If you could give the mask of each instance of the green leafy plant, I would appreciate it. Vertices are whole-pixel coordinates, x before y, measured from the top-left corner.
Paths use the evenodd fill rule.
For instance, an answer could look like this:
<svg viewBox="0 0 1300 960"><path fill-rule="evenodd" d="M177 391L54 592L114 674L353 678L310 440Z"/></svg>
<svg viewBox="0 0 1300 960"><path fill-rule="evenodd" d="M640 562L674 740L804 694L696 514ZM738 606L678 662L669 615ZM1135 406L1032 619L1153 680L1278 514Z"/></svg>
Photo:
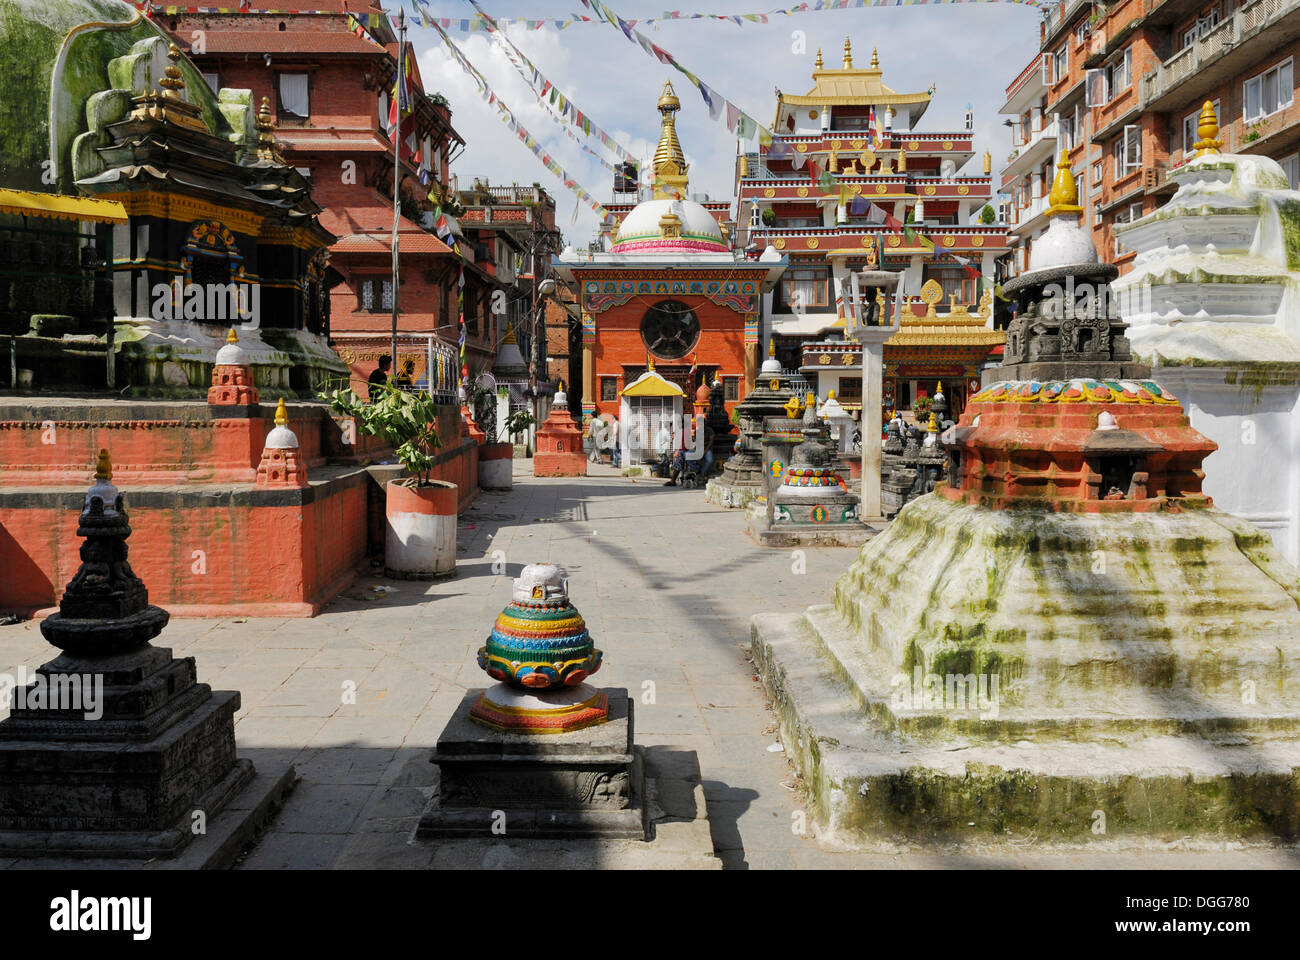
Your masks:
<svg viewBox="0 0 1300 960"><path fill-rule="evenodd" d="M762 223L766 226L771 227L776 223L776 216L774 210L770 208L767 208L762 211L761 216Z"/></svg>
<svg viewBox="0 0 1300 960"><path fill-rule="evenodd" d="M528 410L517 410L509 415L505 420L502 432L499 438L500 441L507 441L512 437L525 431L536 422L536 418Z"/></svg>
<svg viewBox="0 0 1300 960"><path fill-rule="evenodd" d="M434 466L435 452L442 446L437 427L437 405L427 392L406 392L387 382L375 403L366 403L350 387L320 393L320 398L328 402L337 413L353 418L362 434L382 437L393 446L396 457L416 481L417 486L429 486L429 474Z"/></svg>
<svg viewBox="0 0 1300 960"><path fill-rule="evenodd" d="M996 220L996 212L990 204L985 204L980 213L980 221L984 224L993 224Z"/></svg>
<svg viewBox="0 0 1300 960"><path fill-rule="evenodd" d="M928 424L933 403L932 397L919 397L913 403L912 410L918 424L922 426Z"/></svg>

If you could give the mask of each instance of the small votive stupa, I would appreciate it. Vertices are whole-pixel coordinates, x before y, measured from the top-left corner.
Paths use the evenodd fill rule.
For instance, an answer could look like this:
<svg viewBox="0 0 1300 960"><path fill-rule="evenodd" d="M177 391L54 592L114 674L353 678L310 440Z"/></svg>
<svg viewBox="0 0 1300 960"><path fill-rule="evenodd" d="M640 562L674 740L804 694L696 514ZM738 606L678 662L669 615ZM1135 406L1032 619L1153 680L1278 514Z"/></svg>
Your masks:
<svg viewBox="0 0 1300 960"><path fill-rule="evenodd" d="M497 618L485 644L478 652L478 666L499 683L485 690L470 690L440 736L432 761L439 766L439 787L417 827L417 838L490 836L504 816L504 835L515 837L590 837L646 839L643 765L633 746L632 703L624 689L597 689L585 682L603 662L583 619L569 597L567 573L555 564L526 565L513 583L512 599Z"/></svg>
<svg viewBox="0 0 1300 960"><path fill-rule="evenodd" d="M1218 506L1264 528L1286 560L1300 564L1300 191L1292 190L1285 171L1268 156L1221 154L1218 119L1210 102L1203 104L1194 157L1168 172L1178 189L1164 205L1136 221L1115 227L1123 247L1136 251L1131 270L1113 284L1117 306L1128 324L1134 355L1183 400L1193 426L1216 442L1220 448L1206 459L1206 489Z"/></svg>
<svg viewBox="0 0 1300 960"><path fill-rule="evenodd" d="M101 450L93 482L85 496L76 535L83 538L80 567L65 589L57 612L40 622L41 634L62 653L36 670L32 683L17 689L11 714L0 725L0 854L31 858L76 857L85 861L186 856L189 867L228 866L290 782L291 768L278 778L256 777L251 761L237 756L234 728L240 693L214 690L197 681L194 657L173 658L170 650L149 643L165 628L170 614L149 602L147 588L131 569L126 541L132 533L122 495L114 485L108 451Z"/></svg>
<svg viewBox="0 0 1300 960"><path fill-rule="evenodd" d="M1035 836L1039 842L1125 837L1296 837L1300 830L1300 573L1280 557L1265 533L1215 507L1202 490L1203 460L1216 446L1191 427L1178 399L1134 360L1106 293L1116 268L1100 262L1079 216L1075 187L1064 155L1051 191L1050 227L1033 248L1028 271L1003 287L1017 305L1000 380L976 395L942 438L948 471L934 491L906 505L887 529L867 544L835 586L833 603L796 614L763 614L754 619L754 658L780 718L784 746L809 786L814 810L828 832L849 840Z"/></svg>
<svg viewBox="0 0 1300 960"><path fill-rule="evenodd" d="M797 399L774 351L774 342L769 341L768 357L761 366L755 385L734 409L739 423L739 437L735 454L724 463L721 475L710 480L706 487L706 498L715 504L730 508L744 508L765 493L765 466L762 454L763 440L767 418L782 417L791 398Z"/></svg>

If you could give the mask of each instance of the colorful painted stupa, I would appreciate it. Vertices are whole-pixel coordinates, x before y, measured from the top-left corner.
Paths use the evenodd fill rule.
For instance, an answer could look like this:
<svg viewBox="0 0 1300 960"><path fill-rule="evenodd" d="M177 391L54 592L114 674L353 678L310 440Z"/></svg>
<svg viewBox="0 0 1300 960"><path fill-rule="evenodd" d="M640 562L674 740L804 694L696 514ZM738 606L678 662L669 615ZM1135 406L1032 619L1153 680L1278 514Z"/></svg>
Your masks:
<svg viewBox="0 0 1300 960"><path fill-rule="evenodd" d="M596 648L581 615L569 599L566 571L552 564L527 565L514 582L513 598L496 620L486 644L478 652L478 666L501 683L485 691L469 712L472 719L493 729L520 732L565 732L606 721L608 714L607 696L583 683L601 666L602 652Z"/></svg>
<svg viewBox="0 0 1300 960"><path fill-rule="evenodd" d="M1040 842L1093 840L1102 821L1107 838L1296 837L1300 829L1300 571L1283 561L1264 532L1216 508L1202 491L1202 462L1216 445L1192 428L1179 402L1134 361L1108 295L1115 267L1099 263L1088 232L1079 226L1075 186L1064 158L1051 193L1050 228L1035 245L1028 271L1003 288L1016 304L1000 381L976 395L942 438L948 476L933 492L906 505L882 534L869 542L835 586L833 605L755 617L753 656L780 718L786 750L810 788L811 802L827 833L862 839L1035 835Z"/></svg>

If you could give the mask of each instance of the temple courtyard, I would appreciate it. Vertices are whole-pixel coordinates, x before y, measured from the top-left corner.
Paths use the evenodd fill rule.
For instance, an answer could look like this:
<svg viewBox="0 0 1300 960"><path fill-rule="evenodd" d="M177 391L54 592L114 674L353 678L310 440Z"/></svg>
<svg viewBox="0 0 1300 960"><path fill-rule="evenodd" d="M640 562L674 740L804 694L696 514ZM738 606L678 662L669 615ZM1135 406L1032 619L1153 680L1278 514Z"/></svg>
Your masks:
<svg viewBox="0 0 1300 960"><path fill-rule="evenodd" d="M775 721L748 655L751 616L759 612L792 612L829 599L834 582L857 553L850 548L762 549L745 535L742 514L707 504L703 491L664 488L661 481L605 475L576 479L534 479L528 461L517 461L514 491L481 494L459 520L457 577L432 584L365 576L314 619L174 619L155 643L196 659L200 681L242 694L235 732L240 752L265 772L291 762L301 778L270 825L236 864L240 869L523 867L744 868L1254 868L1300 866L1300 848L1279 843L1141 842L1048 846L1032 835L1006 837L1006 841L846 850L820 837L801 807L801 784L783 756ZM687 811L652 844L629 841L544 841L491 837L475 840L411 841L414 826L437 783L429 752L467 689L487 685L474 657L525 563L556 562L568 568L572 597L606 658L595 685L626 687L635 702L637 742L658 753L660 767L681 778L663 805ZM53 653L32 621L0 628L0 667L10 676L48 660ZM706 828L717 859L699 852ZM703 791L689 785L697 759Z"/></svg>

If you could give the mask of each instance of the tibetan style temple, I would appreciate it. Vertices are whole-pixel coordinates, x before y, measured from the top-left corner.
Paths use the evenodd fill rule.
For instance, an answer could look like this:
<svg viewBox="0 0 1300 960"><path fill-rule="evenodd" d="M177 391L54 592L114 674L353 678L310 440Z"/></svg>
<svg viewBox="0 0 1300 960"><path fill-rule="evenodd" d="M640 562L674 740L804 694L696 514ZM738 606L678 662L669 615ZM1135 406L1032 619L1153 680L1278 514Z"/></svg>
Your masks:
<svg viewBox="0 0 1300 960"><path fill-rule="evenodd" d="M995 258L1006 249L1006 227L977 221L991 194L990 160L986 155L982 173L960 171L973 157L973 116L960 131L921 131L918 126L934 92L903 93L886 86L876 50L868 67L857 66L847 37L840 68L825 64L818 51L811 90L802 96L778 92L771 145L738 158L736 186L741 237L752 256L770 245L789 258L789 267L775 290L769 324L783 368L799 371L823 401L832 389L846 409L856 412L862 403L861 352L846 334L850 274L865 269L899 271L910 315L904 313L904 329L885 345L883 409L911 409L918 399L932 396L941 380L955 412L981 387L980 374L1002 337L990 329L991 304L981 296L981 278L993 279Z"/></svg>
<svg viewBox="0 0 1300 960"><path fill-rule="evenodd" d="M582 410L585 419L595 415L618 417L623 392L653 366L658 375L690 398L701 383L721 382L728 413L752 388L758 367L760 295L772 290L786 264L775 249L752 261L739 256L714 215L702 204L686 197L688 169L674 126L680 103L669 83L657 103L662 116L661 136L655 156L655 194L626 213L607 251L586 253L569 247L553 262L558 276L577 289L581 304L583 361Z"/></svg>

